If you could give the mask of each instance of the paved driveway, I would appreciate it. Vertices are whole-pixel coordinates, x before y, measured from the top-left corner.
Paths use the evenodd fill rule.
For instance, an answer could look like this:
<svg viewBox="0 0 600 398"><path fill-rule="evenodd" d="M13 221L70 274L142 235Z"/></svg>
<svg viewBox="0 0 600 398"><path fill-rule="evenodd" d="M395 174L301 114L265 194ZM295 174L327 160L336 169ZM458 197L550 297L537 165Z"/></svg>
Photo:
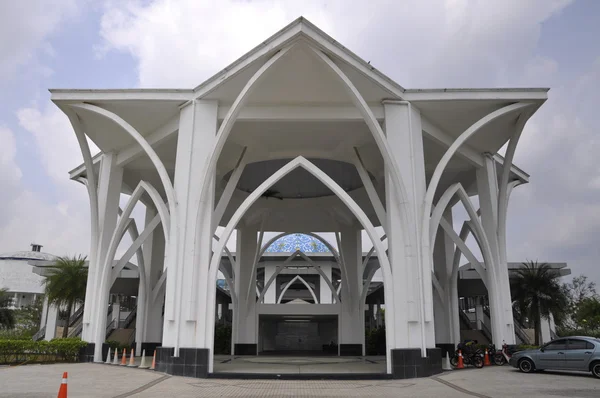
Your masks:
<svg viewBox="0 0 600 398"><path fill-rule="evenodd" d="M587 374L571 374L552 372L524 375L507 366L448 372L437 377L407 380L323 381L247 380L201 379L168 376L151 371L96 364L69 364L65 365L31 365L12 368L0 368L0 397L56 397L63 371L69 372L69 398L130 397L158 398L181 397L347 397L355 396L372 397L531 397L546 397L595 398L600 397L600 381Z"/></svg>

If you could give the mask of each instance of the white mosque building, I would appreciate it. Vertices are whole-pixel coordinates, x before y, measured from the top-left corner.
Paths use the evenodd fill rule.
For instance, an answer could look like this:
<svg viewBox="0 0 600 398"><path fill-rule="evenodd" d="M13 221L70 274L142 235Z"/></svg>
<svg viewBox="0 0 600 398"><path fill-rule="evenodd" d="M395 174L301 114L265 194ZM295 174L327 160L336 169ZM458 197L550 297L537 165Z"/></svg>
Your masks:
<svg viewBox="0 0 600 398"><path fill-rule="evenodd" d="M118 288L134 290L137 298L135 338L136 350L158 344L157 369L170 374L205 378L214 372L214 333L221 291L216 282L220 272L226 277L231 302L234 354L253 355L271 351L313 351L333 341L339 355L363 355L368 296L378 294L379 306L385 306L385 373L394 379L427 376L441 372L441 350L461 340L459 281L463 255L478 276L485 295L490 338L497 346L518 341L512 312L506 244L507 208L512 190L528 182L529 174L512 164L515 150L526 122L548 98L547 88L467 89L405 89L301 17L208 80L191 89L51 90L53 102L68 116L81 147L84 163L70 172L71 179L86 184L91 203L91 246L87 293L82 320L82 338L89 343L81 359L103 362L110 296ZM454 229L453 207L463 207L469 216L458 231ZM141 226L130 215L139 202L147 209ZM265 239L265 234L278 231L293 237L291 242ZM133 241L122 256L115 255L125 233ZM92 158L86 139L93 141L102 152ZM321 232L335 236L336 247L317 237ZM229 252L226 246L235 231L236 249ZM130 195L129 201L120 209L120 194ZM381 286L373 286L374 275L381 275ZM478 249L465 244L472 235ZM363 253L363 239L373 250ZM478 196L478 209L470 198ZM314 250L306 253L304 241ZM506 145L504 157L497 152Z"/></svg>

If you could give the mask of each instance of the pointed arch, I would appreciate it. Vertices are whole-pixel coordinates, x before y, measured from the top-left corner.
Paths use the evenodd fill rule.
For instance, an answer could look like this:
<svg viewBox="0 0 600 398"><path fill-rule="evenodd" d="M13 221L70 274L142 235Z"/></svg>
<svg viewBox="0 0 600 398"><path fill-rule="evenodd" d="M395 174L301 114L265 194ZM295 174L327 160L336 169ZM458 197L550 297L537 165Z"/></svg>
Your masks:
<svg viewBox="0 0 600 398"><path fill-rule="evenodd" d="M334 298L338 301L336 302L341 302L339 295L333 286L332 282L322 270L320 266L317 264L305 254L302 252L300 252L299 255L301 257L311 265L324 280L328 286L331 292L335 297Z"/></svg>
<svg viewBox="0 0 600 398"><path fill-rule="evenodd" d="M101 115L117 124L124 130L139 144L150 159L158 173L166 194L169 207L173 215L176 203L173 185L166 169L160 158L149 143L146 140L137 130L121 117L99 106L86 103L76 103L74 104L70 104L71 107L82 109Z"/></svg>
<svg viewBox="0 0 600 398"><path fill-rule="evenodd" d="M389 167L394 181L393 188L396 192L399 198L401 223L405 244L410 253L415 247L415 239L408 231L407 226L412 225L411 218L408 216L409 212L406 208L408 201L408 192L406 188L393 153L390 148L382 128L368 105L358 90L347 76L332 59L321 50L310 46L311 49L318 59L326 65L340 81L355 106L359 111L368 127L384 160L385 165Z"/></svg>
<svg viewBox="0 0 600 398"><path fill-rule="evenodd" d="M99 264L98 275L100 275L100 298L112 285L113 280L108 277L108 273L112 271L112 264L119 244L127 228L133 220L130 216L135 206L138 202L144 192L147 192L157 209L159 218L163 225L163 230L165 237L165 244L168 245L169 239L169 227L170 223L169 212L156 189L150 184L142 180L134 190L122 212L121 216L113 233L109 244L104 264ZM97 326L96 339L95 344L102 344L104 338L103 331L105 327L104 322L100 322ZM149 234L144 237L145 240ZM135 240L132 245L136 244Z"/></svg>
<svg viewBox="0 0 600 398"><path fill-rule="evenodd" d="M270 286L285 267L295 258L299 255L300 251L298 250L293 253L280 265L276 267L276 270L263 287L262 291L259 296L257 302L261 304L267 291Z"/></svg>
<svg viewBox="0 0 600 398"><path fill-rule="evenodd" d="M277 301L277 304L280 304L283 297L287 291L290 286L297 280L301 282L308 289L312 296L316 305L317 304L319 303L315 293L313 289L311 287L300 275L296 275L290 282L288 282L282 291Z"/></svg>
<svg viewBox="0 0 600 398"><path fill-rule="evenodd" d="M213 254L209 268L209 281L215 280L219 260L224 247L235 227L249 208L257 201L262 194L274 184L292 171L300 166L317 178L333 192L350 210L362 225L376 248L384 276L385 281L391 281L392 272L388 257L377 233L374 226L361 208L337 183L315 165L303 157L299 156L285 165L267 179L248 196L232 216L222 235L217 247ZM208 319L214 318L214 305L210 304L214 302L215 284L208 283L207 296L210 300L207 307ZM205 332L205 346L213 347L214 330L212 322L207 322ZM391 364L389 356L391 348L395 346L394 338L389 338L385 341L387 345L387 370L391 372ZM386 302L393 302L393 284L390 283L385 290ZM209 372L213 369L214 350L210 349L209 354ZM390 313L386 320L394 325L393 313Z"/></svg>
<svg viewBox="0 0 600 398"><path fill-rule="evenodd" d="M253 266L253 275L256 270L258 263L266 251L274 242L283 237L291 235L296 232L283 232L273 237L262 246L255 259ZM341 270L343 266L341 262L340 256L336 249L326 240L319 235L312 232L303 232L304 235L310 236L318 240L326 246L331 252L339 266Z"/></svg>

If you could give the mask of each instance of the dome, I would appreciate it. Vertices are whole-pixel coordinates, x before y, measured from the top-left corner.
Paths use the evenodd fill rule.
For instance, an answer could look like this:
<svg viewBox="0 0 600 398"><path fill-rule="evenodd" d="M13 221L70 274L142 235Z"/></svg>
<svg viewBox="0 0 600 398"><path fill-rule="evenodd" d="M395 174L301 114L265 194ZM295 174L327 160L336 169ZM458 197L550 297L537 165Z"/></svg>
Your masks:
<svg viewBox="0 0 600 398"><path fill-rule="evenodd" d="M34 251L16 251L18 252L0 253L0 260L32 260L51 261L55 260L57 257L51 254L42 252Z"/></svg>
<svg viewBox="0 0 600 398"><path fill-rule="evenodd" d="M300 233L294 233L281 237L274 242L266 249L265 253L291 253L299 250L305 253L329 253L331 252L326 245L322 243L319 239L309 235Z"/></svg>

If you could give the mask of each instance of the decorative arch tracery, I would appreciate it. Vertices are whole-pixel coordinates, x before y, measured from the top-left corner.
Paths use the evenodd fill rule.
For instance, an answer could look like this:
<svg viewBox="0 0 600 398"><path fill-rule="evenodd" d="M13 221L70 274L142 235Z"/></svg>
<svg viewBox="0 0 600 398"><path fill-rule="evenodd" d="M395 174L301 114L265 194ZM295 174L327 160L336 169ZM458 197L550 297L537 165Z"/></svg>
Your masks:
<svg viewBox="0 0 600 398"><path fill-rule="evenodd" d="M233 215L222 234L217 247L214 251L209 268L209 281L215 280L220 257L225 246L235 227L249 208L265 191L282 178L298 167L302 167L322 182L337 196L342 200L363 226L375 246L381 262L385 280L391 280L391 267L384 248L374 227L362 209L356 203L334 180L308 160L299 156L284 166L267 179L248 196ZM215 289L214 283L208 283L207 296L211 299L207 307L207 319L214 317L214 306L210 304L214 299ZM214 329L212 323L208 321L205 332L205 343L207 347L213 347ZM393 285L389 285L385 291L386 301L393 302ZM393 337L386 340L388 351L394 346ZM212 371L214 351L210 350L209 366ZM393 324L393 314L389 314L387 320ZM391 366L388 357L388 368Z"/></svg>

